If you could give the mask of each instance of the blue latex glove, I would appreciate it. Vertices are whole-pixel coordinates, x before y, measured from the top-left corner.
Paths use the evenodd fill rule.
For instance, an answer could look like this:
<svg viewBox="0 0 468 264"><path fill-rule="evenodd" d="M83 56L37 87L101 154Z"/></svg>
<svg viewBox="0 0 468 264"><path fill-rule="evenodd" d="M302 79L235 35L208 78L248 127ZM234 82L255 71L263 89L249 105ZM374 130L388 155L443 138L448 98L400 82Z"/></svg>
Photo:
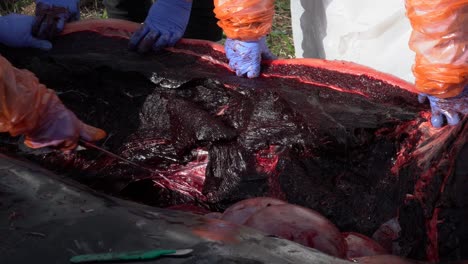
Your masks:
<svg viewBox="0 0 468 264"><path fill-rule="evenodd" d="M462 117L468 113L468 89L466 86L462 93L455 97L441 99L434 96L430 96L423 94L419 95L419 102L422 103L427 99L429 99L432 114L431 118L431 122L434 127L439 128L443 126L445 117L449 125L457 125Z"/></svg>
<svg viewBox="0 0 468 264"><path fill-rule="evenodd" d="M178 40L182 37L186 29L190 16L192 4L192 0L159 0L153 4L143 25L138 31L134 33L130 40L129 47L132 50L136 50L141 53L147 52L151 50L156 51L169 46L174 46Z"/></svg>
<svg viewBox="0 0 468 264"><path fill-rule="evenodd" d="M29 47L47 50L51 49L52 45L49 41L45 40L41 40L36 38L32 36L31 31L32 26L34 22L34 17L25 15L11 14L6 16L0 17L0 43L12 47Z"/></svg>
<svg viewBox="0 0 468 264"><path fill-rule="evenodd" d="M254 78L259 76L260 72L260 66L262 58L265 59L275 59L276 57L271 53L266 44L265 36L260 39L261 40L255 41L251 41L247 42L228 38L225 43L225 47L226 55L229 61L229 67L236 72L237 76L243 76L246 74L248 78Z"/></svg>
<svg viewBox="0 0 468 264"><path fill-rule="evenodd" d="M79 0L36 0L35 21L32 32L34 36L43 39L52 39L62 31L66 23L79 20L80 16L79 7Z"/></svg>

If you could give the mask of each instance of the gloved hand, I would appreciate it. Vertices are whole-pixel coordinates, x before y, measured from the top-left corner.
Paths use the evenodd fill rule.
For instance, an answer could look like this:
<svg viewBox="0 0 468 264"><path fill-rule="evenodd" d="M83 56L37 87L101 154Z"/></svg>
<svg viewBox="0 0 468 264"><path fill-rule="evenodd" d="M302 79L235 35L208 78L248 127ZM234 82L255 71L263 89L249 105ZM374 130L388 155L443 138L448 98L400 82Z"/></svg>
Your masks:
<svg viewBox="0 0 468 264"><path fill-rule="evenodd" d="M136 50L141 53L147 52L151 50L156 51L169 46L174 46L178 40L182 37L186 29L190 16L192 4L192 0L159 0L153 4L143 25L138 31L134 33L130 40L129 47L132 50Z"/></svg>
<svg viewBox="0 0 468 264"><path fill-rule="evenodd" d="M431 122L434 127L439 128L444 124L444 115L449 125L454 125L458 124L461 118L460 115L464 115L468 114L468 89L466 86L462 93L456 97L446 98L442 99L434 96L429 96L425 94L420 94L418 99L421 104L427 99L429 99L432 114L431 118Z"/></svg>
<svg viewBox="0 0 468 264"><path fill-rule="evenodd" d="M21 70L13 67L7 60L0 56L0 132L9 132L12 136L25 135L25 144L32 148L37 148L49 146L53 146L65 151L74 149L77 145L79 138L89 141L96 141L105 137L106 133L99 129L87 125L82 122L69 110L65 107L55 93L41 84L34 74L26 70Z"/></svg>
<svg viewBox="0 0 468 264"><path fill-rule="evenodd" d="M231 39L228 38L225 43L225 47L226 55L229 61L229 67L236 72L237 76L244 76L246 73L248 78L258 77L260 73L260 66L262 58L265 59L275 59L276 57L271 53L266 44L265 36L260 39L261 40L255 41L243 41Z"/></svg>
<svg viewBox="0 0 468 264"><path fill-rule="evenodd" d="M106 136L105 132L97 128L88 125L79 120L76 115L64 106L55 94L54 94L49 102L47 107L43 113L41 114L36 127L26 134L25 145L32 148L53 147L57 148L63 151L69 151L76 148L80 139L91 142L100 140Z"/></svg>
<svg viewBox="0 0 468 264"><path fill-rule="evenodd" d="M33 27L32 32L34 36L43 39L52 39L62 31L65 25L65 23L79 20L80 16L79 7L79 0L36 0L35 21Z"/></svg>
<svg viewBox="0 0 468 264"><path fill-rule="evenodd" d="M25 15L11 14L6 16L0 17L0 42L8 46L13 47L29 47L47 50L51 49L52 45L49 41L37 39L32 36L31 33L32 26L34 22L34 17Z"/></svg>

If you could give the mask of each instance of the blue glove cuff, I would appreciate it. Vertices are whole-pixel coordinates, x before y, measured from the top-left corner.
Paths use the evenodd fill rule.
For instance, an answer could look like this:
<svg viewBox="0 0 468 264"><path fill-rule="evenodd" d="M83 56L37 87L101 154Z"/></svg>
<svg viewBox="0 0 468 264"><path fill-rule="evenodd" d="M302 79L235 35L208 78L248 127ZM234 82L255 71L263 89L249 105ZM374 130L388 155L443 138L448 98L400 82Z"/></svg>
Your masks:
<svg viewBox="0 0 468 264"><path fill-rule="evenodd" d="M182 31L182 35L184 33L188 23L192 6L192 1L182 0L158 0L151 8L145 21L145 23L154 29L165 29L171 31Z"/></svg>

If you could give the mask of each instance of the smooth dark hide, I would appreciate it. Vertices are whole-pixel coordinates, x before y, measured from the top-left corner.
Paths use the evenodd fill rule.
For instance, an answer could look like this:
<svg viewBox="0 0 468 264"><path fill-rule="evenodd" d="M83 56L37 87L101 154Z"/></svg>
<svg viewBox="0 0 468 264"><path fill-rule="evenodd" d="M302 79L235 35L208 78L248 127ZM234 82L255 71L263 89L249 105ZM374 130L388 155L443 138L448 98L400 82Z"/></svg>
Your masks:
<svg viewBox="0 0 468 264"><path fill-rule="evenodd" d="M418 104L416 95L383 79L376 79L363 72L359 75L299 64L265 64L262 78L254 79L239 78L226 68L224 55L207 45L182 43L173 49L156 54L140 55L127 51L127 40L106 37L90 32L80 32L61 37L55 41L52 52L0 48L2 53L17 67L30 69L49 87L56 90L63 102L83 120L108 132L110 136L100 145L111 151L155 171L155 173L129 165L92 149L81 150L69 155L53 152L29 151L18 147L18 140L3 137L1 151L6 154L24 157L58 173L64 174L99 190L160 207L188 204L219 211L242 199L258 196L270 196L311 208L323 214L345 232L357 232L370 236L386 221L398 217L402 230L392 249L394 253L416 259L453 260L468 258L468 229L464 223L468 217L468 174L467 117L456 127L448 127L438 130L432 129L427 121L429 106Z"/></svg>

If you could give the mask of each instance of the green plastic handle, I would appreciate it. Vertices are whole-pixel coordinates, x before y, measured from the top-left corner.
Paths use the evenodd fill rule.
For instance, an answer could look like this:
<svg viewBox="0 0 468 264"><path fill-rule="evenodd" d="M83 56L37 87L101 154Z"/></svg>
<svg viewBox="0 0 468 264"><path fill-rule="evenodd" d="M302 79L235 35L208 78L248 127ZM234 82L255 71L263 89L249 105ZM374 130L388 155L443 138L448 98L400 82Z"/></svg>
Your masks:
<svg viewBox="0 0 468 264"><path fill-rule="evenodd" d="M80 263L97 262L120 261L131 261L146 260L150 260L155 259L162 256L174 254L178 251L174 250L151 250L149 251L135 251L131 252L111 253L93 254L73 256L70 260L71 263Z"/></svg>

